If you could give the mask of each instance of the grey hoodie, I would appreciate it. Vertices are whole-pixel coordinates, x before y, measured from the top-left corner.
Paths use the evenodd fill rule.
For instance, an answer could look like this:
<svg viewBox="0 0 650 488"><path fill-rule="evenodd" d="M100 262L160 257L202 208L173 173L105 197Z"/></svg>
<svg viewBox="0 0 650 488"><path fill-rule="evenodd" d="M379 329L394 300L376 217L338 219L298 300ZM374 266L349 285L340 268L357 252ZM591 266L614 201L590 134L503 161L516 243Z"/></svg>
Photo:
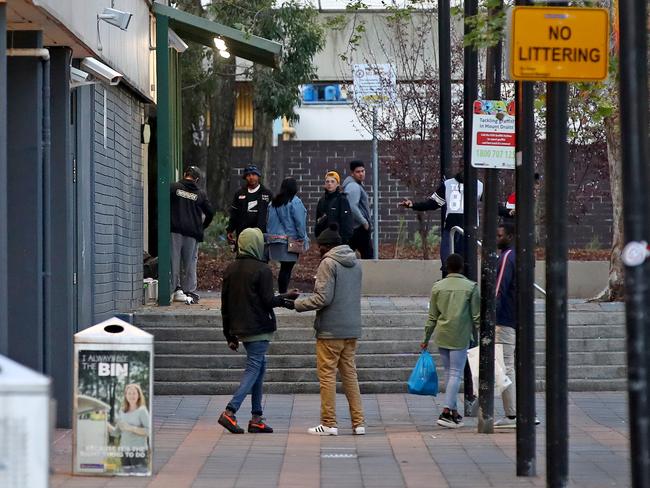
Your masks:
<svg viewBox="0 0 650 488"><path fill-rule="evenodd" d="M343 188L347 196L350 205L354 220L354 228L364 225L369 225L370 215L368 195L364 187L351 176L347 176L343 183Z"/></svg>
<svg viewBox="0 0 650 488"><path fill-rule="evenodd" d="M317 338L326 339L352 339L361 337L361 313L360 309L362 270L354 252L347 244L335 247L325 254L319 265L317 272L314 293L308 296L295 300L295 311L302 312L312 310L317 310L314 326Z"/></svg>

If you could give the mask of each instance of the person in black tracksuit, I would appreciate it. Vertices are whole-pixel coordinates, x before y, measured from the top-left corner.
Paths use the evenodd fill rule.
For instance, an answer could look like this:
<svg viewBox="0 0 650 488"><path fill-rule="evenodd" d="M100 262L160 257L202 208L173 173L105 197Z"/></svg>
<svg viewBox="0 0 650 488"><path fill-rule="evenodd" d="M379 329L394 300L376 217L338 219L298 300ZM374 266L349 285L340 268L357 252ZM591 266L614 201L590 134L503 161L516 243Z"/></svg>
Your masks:
<svg viewBox="0 0 650 488"><path fill-rule="evenodd" d="M266 366L266 353L276 328L276 318L272 308L280 306L293 307L292 299L296 299L299 293L295 290L282 295L274 295L272 271L264 259L264 236L258 228L249 228L242 231L238 238L238 257L225 269L221 295L222 303L221 308L223 331L229 348L236 351L242 341L246 350L246 367L237 390L217 422L232 433L240 434L245 432L237 423L235 415L247 395L251 393L252 417L247 428L249 433L270 433L274 430L266 424L262 417L262 398L263 384Z"/></svg>
<svg viewBox="0 0 650 488"><path fill-rule="evenodd" d="M321 232L329 228L330 223L337 223L342 240L343 244L348 244L352 236L353 226L353 219L349 203L346 195L342 190L340 186L340 176L336 171L331 171L326 174L324 186L325 192L318 202L316 212L316 222L314 228L315 237L318 238Z"/></svg>
<svg viewBox="0 0 650 488"><path fill-rule="evenodd" d="M258 228L264 233L266 233L266 229L268 210L269 205L272 199L272 192L259 183L261 174L257 167L253 165L249 165L244 169L243 177L246 181L246 186L237 191L233 198L230 209L230 217L227 229L227 233L228 241L232 244L237 243L237 237L245 228Z"/></svg>
<svg viewBox="0 0 650 488"><path fill-rule="evenodd" d="M204 230L210 225L214 215L214 211L209 201L206 193L197 186L201 174L199 168L195 166L188 166L184 172L183 179L170 185L171 238L172 276L173 301L189 303L198 303L196 266L198 258L198 243L203 241Z"/></svg>

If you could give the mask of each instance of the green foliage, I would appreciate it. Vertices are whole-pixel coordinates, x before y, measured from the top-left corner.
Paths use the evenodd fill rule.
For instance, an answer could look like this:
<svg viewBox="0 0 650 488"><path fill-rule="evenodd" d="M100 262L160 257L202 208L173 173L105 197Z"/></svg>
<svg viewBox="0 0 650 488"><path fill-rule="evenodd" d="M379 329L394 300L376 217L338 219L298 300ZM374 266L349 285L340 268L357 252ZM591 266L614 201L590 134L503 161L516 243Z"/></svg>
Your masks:
<svg viewBox="0 0 650 488"><path fill-rule="evenodd" d="M440 232L438 226L433 226L429 231L426 239L428 247L431 248L436 246L440 244ZM421 250L422 248L422 238L419 232L415 232L412 239L412 244L416 249Z"/></svg>
<svg viewBox="0 0 650 488"><path fill-rule="evenodd" d="M212 222L204 234L204 240L199 246L201 251L207 252L222 248L228 245L226 233L227 234L228 217L226 213L221 212L217 212Z"/></svg>
<svg viewBox="0 0 650 488"><path fill-rule="evenodd" d="M590 250L599 250L603 248L603 247L597 235L594 235L592 239L585 247L585 249Z"/></svg>

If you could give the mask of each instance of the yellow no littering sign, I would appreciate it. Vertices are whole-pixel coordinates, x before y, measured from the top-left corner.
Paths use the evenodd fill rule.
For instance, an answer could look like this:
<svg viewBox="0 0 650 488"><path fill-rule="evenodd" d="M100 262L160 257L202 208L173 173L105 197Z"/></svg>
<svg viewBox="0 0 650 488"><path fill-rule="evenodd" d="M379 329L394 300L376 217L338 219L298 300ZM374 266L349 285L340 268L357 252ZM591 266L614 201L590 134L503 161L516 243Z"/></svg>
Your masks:
<svg viewBox="0 0 650 488"><path fill-rule="evenodd" d="M511 13L510 58L511 75L514 80L529 81L593 81L604 80L608 74L609 28L609 15L607 9L567 7L563 8L543 7L515 7Z"/></svg>

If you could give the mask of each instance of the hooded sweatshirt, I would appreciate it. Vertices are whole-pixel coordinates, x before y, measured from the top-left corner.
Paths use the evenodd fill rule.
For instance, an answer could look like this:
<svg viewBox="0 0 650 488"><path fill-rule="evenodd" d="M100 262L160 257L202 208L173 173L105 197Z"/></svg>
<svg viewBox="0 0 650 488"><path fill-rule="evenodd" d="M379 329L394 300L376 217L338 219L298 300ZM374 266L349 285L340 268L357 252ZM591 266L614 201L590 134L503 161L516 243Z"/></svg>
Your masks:
<svg viewBox="0 0 650 488"><path fill-rule="evenodd" d="M354 222L353 226L356 228L363 225L369 225L370 215L368 194L362 184L358 183L352 176L348 176L344 181L343 186L344 191L347 195L348 200L353 217Z"/></svg>
<svg viewBox="0 0 650 488"><path fill-rule="evenodd" d="M352 339L361 337L361 313L360 309L362 273L361 266L353 250L347 245L341 245L333 248L324 255L317 270L314 293L306 297L297 299L294 304L296 311L301 312L312 310L316 310L316 318L314 324L317 339Z"/></svg>
<svg viewBox="0 0 650 488"><path fill-rule="evenodd" d="M262 232L256 228L243 229L238 238L238 252L237 259L228 266L224 274L221 297L222 301L221 309L223 325L223 332L228 342L234 342L235 338L247 342L254 340L270 340L270 335L260 337L260 334L268 334L276 331L276 319L273 311L274 307L283 305L283 298L274 295L273 286L273 277L270 267L263 261L264 247L264 240Z"/></svg>
<svg viewBox="0 0 650 488"><path fill-rule="evenodd" d="M185 179L172 184L170 190L170 198L171 214L170 218L171 232L194 238L199 242L203 241L204 230L210 225L214 215L214 211L209 201L206 193L198 187L194 181Z"/></svg>

